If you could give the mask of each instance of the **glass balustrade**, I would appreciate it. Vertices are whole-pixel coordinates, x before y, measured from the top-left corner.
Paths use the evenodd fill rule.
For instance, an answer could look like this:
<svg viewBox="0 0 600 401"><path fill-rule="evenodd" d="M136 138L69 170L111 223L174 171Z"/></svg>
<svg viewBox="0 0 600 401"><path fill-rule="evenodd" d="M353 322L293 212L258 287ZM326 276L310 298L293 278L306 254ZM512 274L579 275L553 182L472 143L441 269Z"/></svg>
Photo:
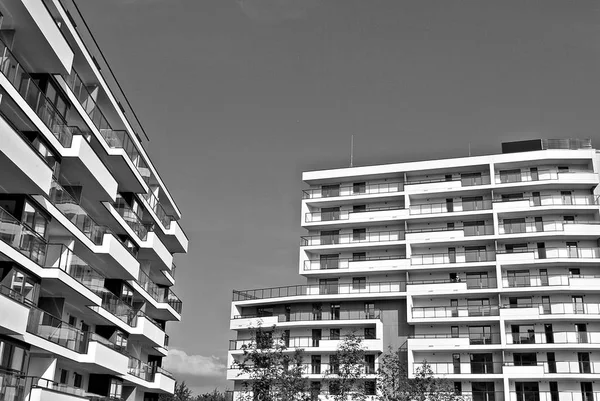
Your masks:
<svg viewBox="0 0 600 401"><path fill-rule="evenodd" d="M151 231L151 225L144 224L141 219L131 207L127 203L122 197L118 197L116 201L113 205L115 209L133 231L137 235L140 240L145 241L147 237L148 232Z"/></svg>
<svg viewBox="0 0 600 401"><path fill-rule="evenodd" d="M84 353L87 351L88 333L78 329L40 309L31 307L29 314L29 318L27 326L27 332L34 334L56 344L60 345L73 351L80 353Z"/></svg>
<svg viewBox="0 0 600 401"><path fill-rule="evenodd" d="M24 225L18 220L4 209L0 207L0 239L14 248L38 264L42 264L45 259L46 249L46 240Z"/></svg>

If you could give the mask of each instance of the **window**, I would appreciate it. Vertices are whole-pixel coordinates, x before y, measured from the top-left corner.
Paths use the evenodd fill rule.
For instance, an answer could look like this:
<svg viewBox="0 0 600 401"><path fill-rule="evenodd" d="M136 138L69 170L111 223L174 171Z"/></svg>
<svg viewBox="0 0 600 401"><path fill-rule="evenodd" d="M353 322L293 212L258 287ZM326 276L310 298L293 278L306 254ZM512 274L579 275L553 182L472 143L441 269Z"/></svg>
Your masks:
<svg viewBox="0 0 600 401"><path fill-rule="evenodd" d="M365 373L368 374L375 374L375 355L365 355Z"/></svg>
<svg viewBox="0 0 600 401"><path fill-rule="evenodd" d="M581 296L572 296L572 301L573 305L574 313L578 314L582 314L585 313L585 308L583 302L583 297Z"/></svg>
<svg viewBox="0 0 600 401"><path fill-rule="evenodd" d="M8 273L4 279L0 280L0 284L12 290L14 293L8 293L7 296L16 295L22 296L27 303L36 304L39 287L32 277L13 267Z"/></svg>
<svg viewBox="0 0 600 401"><path fill-rule="evenodd" d="M527 252L528 250L528 244L526 243L520 243L518 244L507 244L505 245L506 253L518 253Z"/></svg>
<svg viewBox="0 0 600 401"><path fill-rule="evenodd" d="M467 305L469 316L490 316L490 299L467 299Z"/></svg>
<svg viewBox="0 0 600 401"><path fill-rule="evenodd" d="M330 231L321 231L320 234L320 244L323 245L338 244L339 242L339 230L334 230Z"/></svg>
<svg viewBox="0 0 600 401"><path fill-rule="evenodd" d="M69 371L65 370L66 369L61 369L60 372L60 376L59 383L62 384L67 384Z"/></svg>
<svg viewBox="0 0 600 401"><path fill-rule="evenodd" d="M361 290L366 289L366 277L353 277L352 282L352 286L353 290Z"/></svg>
<svg viewBox="0 0 600 401"><path fill-rule="evenodd" d="M367 319L375 318L375 307L374 303L366 303L364 304L365 308L365 314Z"/></svg>
<svg viewBox="0 0 600 401"><path fill-rule="evenodd" d="M537 364L537 357L536 353L514 353L513 358L515 366L536 366Z"/></svg>
<svg viewBox="0 0 600 401"><path fill-rule="evenodd" d="M523 193L511 193L509 194L502 194L501 196L501 200L504 202L510 201L521 200L523 199Z"/></svg>
<svg viewBox="0 0 600 401"><path fill-rule="evenodd" d="M122 395L122 381L115 379L111 379L110 385L109 396L111 398L113 398L120 399Z"/></svg>
<svg viewBox="0 0 600 401"><path fill-rule="evenodd" d="M512 335L512 339L514 344L531 344L535 343L535 330L534 325L512 325L511 328Z"/></svg>
<svg viewBox="0 0 600 401"><path fill-rule="evenodd" d="M338 356L334 354L333 354L329 356L330 367L330 371L332 374L336 374L339 373L339 363Z"/></svg>
<svg viewBox="0 0 600 401"><path fill-rule="evenodd" d="M459 326L451 326L451 338L459 338Z"/></svg>
<svg viewBox="0 0 600 401"><path fill-rule="evenodd" d="M366 229L362 228L363 229L353 229L353 241L366 241Z"/></svg>
<svg viewBox="0 0 600 401"><path fill-rule="evenodd" d="M512 308L525 308L532 307L532 298L530 297L510 297L509 300L509 307Z"/></svg>
<svg viewBox="0 0 600 401"><path fill-rule="evenodd" d="M334 328L336 329L330 329L330 340L339 340L340 338L340 329L338 328Z"/></svg>
<svg viewBox="0 0 600 401"><path fill-rule="evenodd" d="M367 339L376 339L376 328L365 328L364 331L364 338Z"/></svg>
<svg viewBox="0 0 600 401"><path fill-rule="evenodd" d="M83 376L77 373L74 373L74 382L73 386L76 388L82 388L82 386Z"/></svg>
<svg viewBox="0 0 600 401"><path fill-rule="evenodd" d="M486 353L482 354L470 354L471 364L471 373L478 374L487 374L494 373L493 357L492 353Z"/></svg>
<svg viewBox="0 0 600 401"><path fill-rule="evenodd" d="M469 334L470 344L475 345L492 344L492 339L491 326L469 326Z"/></svg>
<svg viewBox="0 0 600 401"><path fill-rule="evenodd" d="M322 336L321 329L312 329L312 338L311 336L312 342L312 347L319 347L319 344Z"/></svg>
<svg viewBox="0 0 600 401"><path fill-rule="evenodd" d="M22 372L24 365L26 354L26 350L20 346L6 340L0 338L0 370L13 370L18 372Z"/></svg>
<svg viewBox="0 0 600 401"><path fill-rule="evenodd" d="M576 277L576 278L580 277L581 271L580 273L580 268L569 268L569 275L572 277Z"/></svg>
<svg viewBox="0 0 600 401"><path fill-rule="evenodd" d="M318 303L314 303L312 306L313 320L321 320L322 318L322 304Z"/></svg>
<svg viewBox="0 0 600 401"><path fill-rule="evenodd" d="M23 213L23 217L22 222L31 228L35 232L40 236L45 238L49 219L36 208L29 202L25 201Z"/></svg>
<svg viewBox="0 0 600 401"><path fill-rule="evenodd" d="M569 223L571 224L575 222L575 216L569 215L567 216L563 216L563 219L564 223L569 224Z"/></svg>
<svg viewBox="0 0 600 401"><path fill-rule="evenodd" d="M311 358L311 373L314 374L320 374L321 372L321 356L319 355L312 355Z"/></svg>
<svg viewBox="0 0 600 401"><path fill-rule="evenodd" d="M353 194L362 194L366 193L366 182L355 182L357 183L353 183Z"/></svg>
<svg viewBox="0 0 600 401"><path fill-rule="evenodd" d="M122 349L126 349L127 347L127 342L128 340L126 336L122 331L116 330L114 335L115 337L115 344L118 348Z"/></svg>
<svg viewBox="0 0 600 401"><path fill-rule="evenodd" d="M260 317L268 317L273 316L273 308L271 307L258 307L257 310L257 316Z"/></svg>
<svg viewBox="0 0 600 401"><path fill-rule="evenodd" d="M569 166L558 166L558 173L564 173L569 172Z"/></svg>
<svg viewBox="0 0 600 401"><path fill-rule="evenodd" d="M321 221L326 221L339 220L340 218L340 208L338 207L331 207L329 208L322 208L320 212Z"/></svg>
<svg viewBox="0 0 600 401"><path fill-rule="evenodd" d="M120 299L129 305L133 305L133 289L131 288L127 285L123 284L122 286Z"/></svg>
<svg viewBox="0 0 600 401"><path fill-rule="evenodd" d="M522 233L526 232L526 227L525 218L516 218L512 219L504 219L503 222L504 233L506 234L517 233Z"/></svg>
<svg viewBox="0 0 600 401"><path fill-rule="evenodd" d="M365 381L365 394L368 395L376 395L376 382L374 381L368 380L370 381Z"/></svg>
<svg viewBox="0 0 600 401"><path fill-rule="evenodd" d="M352 257L352 261L363 261L367 260L366 252L355 252Z"/></svg>
<svg viewBox="0 0 600 401"><path fill-rule="evenodd" d="M591 373L590 357L590 353L586 352L578 352L579 373ZM575 373L577 372L572 372Z"/></svg>
<svg viewBox="0 0 600 401"><path fill-rule="evenodd" d="M332 197L339 196L340 192L340 185L338 184L333 184L331 185L324 185L321 187L322 197Z"/></svg>
<svg viewBox="0 0 600 401"><path fill-rule="evenodd" d="M354 213L358 213L365 212L367 211L366 206L367 205L354 205L353 208L352 212Z"/></svg>
<svg viewBox="0 0 600 401"><path fill-rule="evenodd" d="M339 286L338 282L339 283L338 279L319 279L319 293L323 295L324 294L337 294L338 292Z"/></svg>
<svg viewBox="0 0 600 401"><path fill-rule="evenodd" d="M330 307L331 319L334 320L339 320L340 318L340 304L331 304Z"/></svg>
<svg viewBox="0 0 600 401"><path fill-rule="evenodd" d="M522 180L521 174L521 170L519 169L514 169L510 170L504 170L500 171L500 182L502 183L519 182Z"/></svg>
<svg viewBox="0 0 600 401"><path fill-rule="evenodd" d="M320 269L338 269L339 267L339 255L337 254L323 254L325 255L320 255L320 260L319 258L320 265Z"/></svg>
<svg viewBox="0 0 600 401"><path fill-rule="evenodd" d="M517 270L513 271L507 271L508 285L510 287L526 287L531 285L530 280L530 270Z"/></svg>
<svg viewBox="0 0 600 401"><path fill-rule="evenodd" d="M483 209L483 197L481 196L476 196L468 197L464 196L466 197L462 197L462 207L463 211L468 211L479 210Z"/></svg>

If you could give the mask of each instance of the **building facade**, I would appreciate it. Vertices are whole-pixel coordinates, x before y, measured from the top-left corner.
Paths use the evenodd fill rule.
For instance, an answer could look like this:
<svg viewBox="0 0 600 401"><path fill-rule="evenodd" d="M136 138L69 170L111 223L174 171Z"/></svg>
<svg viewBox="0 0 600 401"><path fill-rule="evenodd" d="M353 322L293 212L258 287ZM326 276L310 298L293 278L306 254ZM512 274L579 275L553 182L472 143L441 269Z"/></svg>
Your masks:
<svg viewBox="0 0 600 401"><path fill-rule="evenodd" d="M156 401L161 393L174 393L174 378L161 364L168 351L167 322L181 320L182 303L172 290L176 278L173 254L187 251L188 241L178 221L182 215L143 147L140 138L143 130L100 53L75 4L69 0L0 0L0 401L56 401L111 400Z"/></svg>
<svg viewBox="0 0 600 401"><path fill-rule="evenodd" d="M302 192L302 226L309 232L301 238L299 272L307 280L306 285L234 292L230 327L238 337L230 342L228 378L239 392L243 378L235 363L242 357L241 347L250 340L250 327L274 327L284 333L288 346L306 349L306 372L313 390L324 400L327 389L322 378L341 339L350 331L362 337L366 351L365 389L375 395L379 357L390 347L406 351L406 367L410 378L426 360L436 376L452 380L456 391L477 401L590 401L598 398L600 371L600 220L597 190L600 170L598 154L586 140L539 140L503 144L503 154L307 172L302 177L309 188Z"/></svg>

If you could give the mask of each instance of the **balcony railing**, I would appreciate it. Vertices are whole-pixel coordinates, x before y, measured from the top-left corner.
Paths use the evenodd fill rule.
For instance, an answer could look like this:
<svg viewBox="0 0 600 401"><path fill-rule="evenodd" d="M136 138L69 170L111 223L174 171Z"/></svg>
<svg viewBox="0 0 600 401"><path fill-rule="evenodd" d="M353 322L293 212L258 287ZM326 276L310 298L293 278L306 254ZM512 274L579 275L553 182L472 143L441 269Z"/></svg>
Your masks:
<svg viewBox="0 0 600 401"><path fill-rule="evenodd" d="M329 320L360 320L379 319L381 313L379 309L368 310L370 311L358 310L346 310L334 311L296 312L288 314L277 315L278 322L312 321ZM255 318L263 318L272 316L274 315L258 314L244 314L234 316L234 319Z"/></svg>
<svg viewBox="0 0 600 401"><path fill-rule="evenodd" d="M0 239L14 248L38 264L42 264L45 259L46 249L46 243L45 239L23 224L4 209L0 207Z"/></svg>
<svg viewBox="0 0 600 401"><path fill-rule="evenodd" d="M528 275L510 276L506 276L502 278L508 288L531 287L562 286L569 286L572 279L589 280L593 280L600 279L600 275Z"/></svg>
<svg viewBox="0 0 600 401"><path fill-rule="evenodd" d="M104 288L98 289L97 295L101 297L102 301L102 308L106 310L113 315L130 326L134 327L137 323L138 311L134 310L133 308L111 292Z"/></svg>
<svg viewBox="0 0 600 401"><path fill-rule="evenodd" d="M517 304L504 304L500 307L503 309L516 309L527 308L536 309L538 314L548 314L559 315L563 314L600 315L600 303L561 302L543 303L534 302L525 302Z"/></svg>
<svg viewBox="0 0 600 401"><path fill-rule="evenodd" d="M151 192L142 194L142 195L156 214L159 220L165 229L170 229L171 223L174 219L173 217L167 214L157 197Z"/></svg>
<svg viewBox="0 0 600 401"><path fill-rule="evenodd" d="M458 307L449 306L412 307L412 318L443 318L466 317L474 317L497 316L499 315L499 307L494 305L488 306L456 306Z"/></svg>
<svg viewBox="0 0 600 401"><path fill-rule="evenodd" d="M90 265L78 256L69 248L65 245L61 244L48 244L44 266L46 268L57 268L63 271L89 289L95 292L104 286L105 277Z"/></svg>
<svg viewBox="0 0 600 401"><path fill-rule="evenodd" d="M384 256L357 257L347 258L307 260L304 261L304 270L319 270L342 269L349 269L352 262L384 261L385 260L401 260L406 259L406 255L388 255Z"/></svg>
<svg viewBox="0 0 600 401"><path fill-rule="evenodd" d="M75 70L73 68L70 76L66 81L75 96L83 107L97 129L110 147L124 150L130 160L147 183L149 182L151 174L150 169L126 131L117 131L113 130L103 113L96 103L92 95Z"/></svg>
<svg viewBox="0 0 600 401"><path fill-rule="evenodd" d="M494 235L494 225L487 225L466 226L446 227L437 227L417 228L407 229L406 234L438 232L463 231L465 236L471 236Z"/></svg>
<svg viewBox="0 0 600 401"><path fill-rule="evenodd" d="M600 340L600 332L596 331L576 331L572 330L570 331L526 331L507 333L506 336L507 344L513 344L517 345L526 344L597 344Z"/></svg>
<svg viewBox="0 0 600 401"><path fill-rule="evenodd" d="M289 337L285 337L271 340L265 348L271 348L276 345L288 348L311 348L320 346L321 341L342 341L345 336L325 337L297 336L293 336ZM260 339L257 344L256 340L250 339L244 340L229 340L229 350L240 350L250 346L256 345L259 349L261 346ZM355 336L363 340L378 340L375 338L367 338L363 336Z"/></svg>
<svg viewBox="0 0 600 401"><path fill-rule="evenodd" d="M127 203L122 197L118 197L116 201L113 205L115 209L133 231L137 235L140 240L144 241L147 239L147 235L149 231L153 231L151 225L143 223L141 218L137 214Z"/></svg>
<svg viewBox="0 0 600 401"><path fill-rule="evenodd" d="M406 291L406 281L391 281L387 282L370 282L352 283L322 284L302 285L278 287L239 291L233 290L233 301L239 301L261 299L298 296L332 295L341 294L347 295L354 294L377 293L402 292Z"/></svg>
<svg viewBox="0 0 600 401"><path fill-rule="evenodd" d="M600 392L596 392L592 391L588 392L584 391L510 391L510 401L600 401ZM494 401L501 401L504 398L500 397ZM482 401L488 401L488 400L480 400ZM480 401L478 400L472 400L475 401Z"/></svg>
<svg viewBox="0 0 600 401"><path fill-rule="evenodd" d="M600 362L588 361L539 361L535 362L532 362L528 364L522 364L518 365L512 362L505 362L504 366L542 367L544 374L596 374L600 373Z"/></svg>
<svg viewBox="0 0 600 401"><path fill-rule="evenodd" d="M174 292L169 288L167 295L166 302L179 314L181 314L182 310L182 305L183 305L182 301L178 298Z"/></svg>
<svg viewBox="0 0 600 401"><path fill-rule="evenodd" d="M55 180L53 180L50 192L50 200L57 209L68 219L85 235L96 245L102 245L104 235L108 232L107 228L96 223L90 216L70 194Z"/></svg>
<svg viewBox="0 0 600 401"><path fill-rule="evenodd" d="M442 202L438 203L431 203L410 205L410 214L414 215L427 214L432 214L454 212L460 212L475 211L488 210L492 209L492 200L480 200L478 201L465 201L453 203Z"/></svg>
<svg viewBox="0 0 600 401"><path fill-rule="evenodd" d="M432 265L439 264L462 263L476 263L494 261L496 260L496 251L490 250L476 250L472 251L449 253L415 254L411 256L411 265Z"/></svg>
<svg viewBox="0 0 600 401"><path fill-rule="evenodd" d="M348 220L354 215L359 215L363 213L382 211L395 211L404 210L403 206L389 206L387 207L379 207L367 208L363 210L356 211L352 210L333 211L327 212L313 212L305 213L305 223L318 222L332 221L343 220Z"/></svg>
<svg viewBox="0 0 600 401"><path fill-rule="evenodd" d="M26 394L33 389L46 389L53 393L57 393L75 396L75 397L92 401L121 401L121 399L102 396L87 392L82 389L59 383L46 379L32 376L28 376L12 371L0 370L0 395L3 401L22 401L31 399Z"/></svg>
<svg viewBox="0 0 600 401"><path fill-rule="evenodd" d="M31 307L27 327L27 332L36 335L54 343L76 352L81 353L87 353L88 333L82 331L40 309Z"/></svg>
<svg viewBox="0 0 600 401"><path fill-rule="evenodd" d="M152 281L150 277L140 269L138 277L138 283L155 301L160 302L164 302L165 298L165 288L162 288Z"/></svg>
<svg viewBox="0 0 600 401"><path fill-rule="evenodd" d="M467 289L478 289L497 288L497 283L496 278L492 277L482 277L472 278L467 275L464 280L460 277L453 279L446 278L446 279L413 280L408 281L406 285L426 285L437 284L458 283L463 282L467 284Z"/></svg>
<svg viewBox="0 0 600 401"><path fill-rule="evenodd" d="M175 376L169 371L160 366L156 366L155 369L155 373L161 374L166 376L174 380L175 380Z"/></svg>
<svg viewBox="0 0 600 401"><path fill-rule="evenodd" d="M564 231L566 226L572 225L574 224L579 225L600 226L600 221L574 221L570 222L558 221L541 221L539 222L505 223L499 224L499 234L509 234L530 233L549 232Z"/></svg>
<svg viewBox="0 0 600 401"><path fill-rule="evenodd" d="M331 374L335 375L339 373L340 369L340 364L322 363L312 363L308 362L308 363L293 364L293 366L297 366L301 368L301 372L306 375ZM368 375L375 375L379 367L378 364L370 365L364 364L356 364L357 369L356 370L359 374ZM234 363L228 368L231 370L239 370L240 368L238 364Z"/></svg>
<svg viewBox="0 0 600 401"><path fill-rule="evenodd" d="M155 374L155 368L154 366L130 356L128 366L128 374L135 376L144 380L148 382L153 382Z"/></svg>
<svg viewBox="0 0 600 401"><path fill-rule="evenodd" d="M503 365L502 362L427 362L434 374L438 375L457 374L501 374ZM415 362L413 365L413 373L417 373L423 366L422 362Z"/></svg>
<svg viewBox="0 0 600 401"><path fill-rule="evenodd" d="M57 110L55 106L52 102L44 93L27 71L23 67L4 42L0 39L0 52L2 56L0 63L0 70L25 101L53 134L63 147L67 148L71 147L73 132L68 126L63 116Z"/></svg>
<svg viewBox="0 0 600 401"><path fill-rule="evenodd" d="M594 195L588 195L573 194L569 195L542 195L538 197L531 197L523 196L516 198L507 198L503 199L499 198L494 199L493 203L515 202L524 201L529 201L529 206L533 207L544 206L583 206L598 205L598 197Z"/></svg>
<svg viewBox="0 0 600 401"><path fill-rule="evenodd" d="M462 177L452 178L440 177L424 179L409 179L406 183L406 185L424 184L435 183L447 182L460 181L463 187L467 186L471 186L484 185L490 184L490 176L485 174L477 175L473 175L474 173L469 173Z"/></svg>
<svg viewBox="0 0 600 401"><path fill-rule="evenodd" d="M556 170L544 169L540 169L533 172L527 170L511 173L495 173L495 182L498 184L521 182L533 182L540 181L557 180L561 178L561 176L568 180L570 174L590 174L594 171L571 171L559 172Z"/></svg>
<svg viewBox="0 0 600 401"><path fill-rule="evenodd" d="M376 194L394 193L403 191L403 182L383 182L385 183L371 184L367 184L359 186L349 185L332 186L324 188L312 189L303 190L303 199L310 199L334 197L342 197L367 195Z"/></svg>
<svg viewBox="0 0 600 401"><path fill-rule="evenodd" d="M501 334L500 332L491 332L487 333L464 333L458 334L444 333L440 334L436 333L420 334L413 335L408 338L414 339L441 339L464 338L468 338L470 345L477 345L500 344ZM453 347L455 345L449 345Z"/></svg>
<svg viewBox="0 0 600 401"><path fill-rule="evenodd" d="M303 236L301 238L301 246L311 246L328 245L347 244L381 242L387 242L404 240L404 232L399 230L395 230L393 231L369 232L323 235Z"/></svg>
<svg viewBox="0 0 600 401"><path fill-rule="evenodd" d="M592 259L600 258L600 248L596 247L587 247L583 248L577 247L554 247L552 248L515 248L512 250L497 250L496 254L509 254L532 253L535 259L585 259L594 258Z"/></svg>

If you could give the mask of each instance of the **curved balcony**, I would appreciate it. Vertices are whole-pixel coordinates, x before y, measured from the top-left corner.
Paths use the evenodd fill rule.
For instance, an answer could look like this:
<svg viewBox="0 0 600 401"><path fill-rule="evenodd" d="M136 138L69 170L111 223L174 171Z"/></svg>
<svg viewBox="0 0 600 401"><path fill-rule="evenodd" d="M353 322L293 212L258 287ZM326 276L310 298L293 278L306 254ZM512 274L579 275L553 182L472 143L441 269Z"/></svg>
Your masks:
<svg viewBox="0 0 600 401"><path fill-rule="evenodd" d="M338 197L345 197L360 196L378 194L391 194L401 192L403 191L403 182L384 182L384 183L357 185L331 185L316 189L307 189L302 191L303 195L303 199L316 199Z"/></svg>
<svg viewBox="0 0 600 401"><path fill-rule="evenodd" d="M394 230L392 231L370 232L322 235L304 236L301 237L301 246L327 246L334 245L357 244L361 244L381 242L391 242L404 240L404 232L399 230Z"/></svg>
<svg viewBox="0 0 600 401"><path fill-rule="evenodd" d="M436 214L458 212L473 212L491 210L492 208L492 200L480 200L478 201L465 201L448 203L448 202L417 204L411 204L409 209L411 215L419 215Z"/></svg>
<svg viewBox="0 0 600 401"><path fill-rule="evenodd" d="M320 295L348 295L371 294L397 293L406 291L406 281L390 281L388 282L369 282L357 284L350 283L328 284L301 285L238 291L233 290L233 302L240 301L268 299L286 297L312 297Z"/></svg>

